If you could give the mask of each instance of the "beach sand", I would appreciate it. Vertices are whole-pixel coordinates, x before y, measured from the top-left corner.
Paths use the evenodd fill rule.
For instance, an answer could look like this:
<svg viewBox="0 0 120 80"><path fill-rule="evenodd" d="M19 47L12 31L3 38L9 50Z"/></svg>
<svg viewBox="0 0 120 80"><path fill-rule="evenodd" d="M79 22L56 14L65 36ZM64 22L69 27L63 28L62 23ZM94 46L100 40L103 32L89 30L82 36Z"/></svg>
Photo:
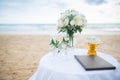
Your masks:
<svg viewBox="0 0 120 80"><path fill-rule="evenodd" d="M0 80L28 80L28 78L30 78L36 70L38 66L40 60L43 56L49 52L50 52L50 45L49 47L50 36L48 35L0 35ZM120 35L95 35L98 37L104 42L97 47L97 51L103 52L113 56L115 58L120 62ZM77 43L76 48L83 48L87 49L88 47L86 42L84 41L86 37L91 36L89 35L77 35L76 37Z"/></svg>

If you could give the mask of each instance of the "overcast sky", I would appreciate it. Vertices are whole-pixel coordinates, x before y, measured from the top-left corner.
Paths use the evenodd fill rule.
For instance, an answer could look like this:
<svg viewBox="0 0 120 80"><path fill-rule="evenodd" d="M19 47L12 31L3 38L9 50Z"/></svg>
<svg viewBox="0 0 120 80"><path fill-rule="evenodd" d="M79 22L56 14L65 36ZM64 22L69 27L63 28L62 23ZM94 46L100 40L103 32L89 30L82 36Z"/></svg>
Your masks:
<svg viewBox="0 0 120 80"><path fill-rule="evenodd" d="M0 23L32 23L56 23L60 16L61 15L59 14L67 9L74 9L85 15L87 19L88 23L120 23L120 0L0 0Z"/></svg>

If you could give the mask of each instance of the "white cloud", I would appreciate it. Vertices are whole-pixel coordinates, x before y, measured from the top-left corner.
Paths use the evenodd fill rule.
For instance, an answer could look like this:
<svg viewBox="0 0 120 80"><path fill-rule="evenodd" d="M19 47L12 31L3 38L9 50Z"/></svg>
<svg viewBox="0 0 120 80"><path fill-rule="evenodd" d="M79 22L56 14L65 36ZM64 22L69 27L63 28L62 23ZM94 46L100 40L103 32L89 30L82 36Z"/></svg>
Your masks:
<svg viewBox="0 0 120 80"><path fill-rule="evenodd" d="M0 16L0 23L57 23L58 18L60 17L60 13L65 10L68 9L75 9L84 14L86 17L89 23L120 23L120 13L119 8L120 10L120 5L115 5L120 2L120 0L106 0L106 3L99 5L90 5L85 3L85 0L29 0L31 1L27 0L26 1L24 4L24 0L21 1L23 2L15 2L1 3L0 6L1 7L0 10L1 11Z"/></svg>
<svg viewBox="0 0 120 80"><path fill-rule="evenodd" d="M91 5L100 5L106 3L106 0L85 0L85 2Z"/></svg>
<svg viewBox="0 0 120 80"><path fill-rule="evenodd" d="M115 0L117 1L114 1L113 3L110 1L109 0L106 4L98 5L99 6L93 5L89 5L81 3L80 6L78 2L78 6L77 4L76 6L77 2L74 7L76 8L74 9L77 9L81 12L85 14L87 18L89 23L120 23L120 6L118 5L114 5L120 1Z"/></svg>

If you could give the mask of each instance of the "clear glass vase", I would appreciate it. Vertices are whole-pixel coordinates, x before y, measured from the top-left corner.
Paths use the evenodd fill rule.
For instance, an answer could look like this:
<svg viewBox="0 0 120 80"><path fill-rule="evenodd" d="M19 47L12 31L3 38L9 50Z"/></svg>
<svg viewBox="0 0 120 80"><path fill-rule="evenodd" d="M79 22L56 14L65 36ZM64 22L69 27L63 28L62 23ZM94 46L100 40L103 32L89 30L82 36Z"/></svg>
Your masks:
<svg viewBox="0 0 120 80"><path fill-rule="evenodd" d="M74 48L75 44L76 46L77 41L75 37L72 37L69 42L70 48Z"/></svg>
<svg viewBox="0 0 120 80"><path fill-rule="evenodd" d="M73 47L74 46L74 42L73 39L74 41L73 36L71 36L70 38L69 36L69 41L70 47Z"/></svg>

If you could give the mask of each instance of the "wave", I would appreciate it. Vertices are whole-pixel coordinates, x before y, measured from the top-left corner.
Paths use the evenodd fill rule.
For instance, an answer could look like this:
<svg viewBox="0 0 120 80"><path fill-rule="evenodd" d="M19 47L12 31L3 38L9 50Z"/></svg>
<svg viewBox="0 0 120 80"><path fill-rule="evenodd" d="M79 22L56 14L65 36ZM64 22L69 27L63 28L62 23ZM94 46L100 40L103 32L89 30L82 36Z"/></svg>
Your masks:
<svg viewBox="0 0 120 80"><path fill-rule="evenodd" d="M57 32L57 25L55 24L0 24L0 33L15 33L16 34L17 33L22 34L23 32L23 34L27 33L32 34L37 33L35 34L40 34L44 33L45 34L49 33L53 33L53 34ZM83 33L90 33L88 32L92 33L90 32L95 33L105 33L105 32L109 33L113 32L111 33L120 33L120 24L89 24L83 29Z"/></svg>

